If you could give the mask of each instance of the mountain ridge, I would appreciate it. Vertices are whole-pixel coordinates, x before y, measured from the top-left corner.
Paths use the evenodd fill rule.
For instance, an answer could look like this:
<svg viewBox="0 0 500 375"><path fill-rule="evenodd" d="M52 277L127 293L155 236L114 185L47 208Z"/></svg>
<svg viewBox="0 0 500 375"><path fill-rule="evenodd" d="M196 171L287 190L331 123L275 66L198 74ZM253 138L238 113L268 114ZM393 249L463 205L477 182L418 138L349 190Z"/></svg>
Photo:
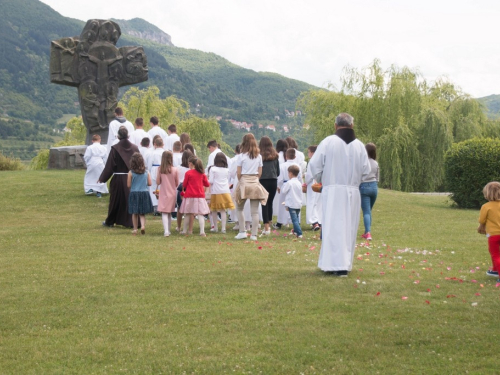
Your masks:
<svg viewBox="0 0 500 375"><path fill-rule="evenodd" d="M169 35L143 19L133 19L119 25L124 31L116 46L143 45L148 57L149 81L136 86L143 88L153 85L160 87L161 97L173 95L185 100L193 107L198 106L200 116L214 116L219 115L245 121L254 121L262 119L271 119L295 107L295 102L300 93L317 87L272 73L260 73L240 67L224 58L213 53L176 47L167 43L159 44L156 37L148 38L155 33L168 39ZM79 35L85 22L65 17L38 0L0 0L3 11L0 15L0 32L4 37L0 42L0 49L4 58L0 59L0 115L32 120L44 124L52 124L65 113L74 113L78 111L74 103L78 101L76 90L58 85L49 84L49 72L50 42L59 38Z"/></svg>

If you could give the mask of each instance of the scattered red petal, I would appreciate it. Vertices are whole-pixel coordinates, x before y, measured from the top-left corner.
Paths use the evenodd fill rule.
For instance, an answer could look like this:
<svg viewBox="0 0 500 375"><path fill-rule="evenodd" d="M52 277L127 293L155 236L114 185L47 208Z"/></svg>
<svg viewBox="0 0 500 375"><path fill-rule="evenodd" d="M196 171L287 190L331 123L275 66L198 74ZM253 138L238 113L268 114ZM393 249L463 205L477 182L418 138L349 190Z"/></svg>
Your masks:
<svg viewBox="0 0 500 375"><path fill-rule="evenodd" d="M481 296L481 293L475 293L476 296Z"/></svg>
<svg viewBox="0 0 500 375"><path fill-rule="evenodd" d="M455 298L456 296L457 295L449 294L451 295L447 295L447 298Z"/></svg>
<svg viewBox="0 0 500 375"><path fill-rule="evenodd" d="M431 288L430 290L428 287L427 292L431 292Z"/></svg>
<svg viewBox="0 0 500 375"><path fill-rule="evenodd" d="M380 272L380 275L385 275L385 272Z"/></svg>
<svg viewBox="0 0 500 375"><path fill-rule="evenodd" d="M438 284L437 283L436 288L440 288L440 285Z"/></svg>
<svg viewBox="0 0 500 375"><path fill-rule="evenodd" d="M471 283L477 283L477 280L471 280Z"/></svg>
<svg viewBox="0 0 500 375"><path fill-rule="evenodd" d="M415 280L414 283L414 284L418 284L421 282L419 280Z"/></svg>
<svg viewBox="0 0 500 375"><path fill-rule="evenodd" d="M404 269L406 268L405 265L402 265L401 268Z"/></svg>
<svg viewBox="0 0 500 375"><path fill-rule="evenodd" d="M315 250L316 246L312 246L308 249L312 251Z"/></svg>
<svg viewBox="0 0 500 375"><path fill-rule="evenodd" d="M376 295L376 296L380 296L381 292L377 292Z"/></svg>
<svg viewBox="0 0 500 375"><path fill-rule="evenodd" d="M258 246L258 249L261 250L262 250L262 246Z"/></svg>
<svg viewBox="0 0 500 375"><path fill-rule="evenodd" d="M430 301L426 300L425 301L426 304L430 304Z"/></svg>
<svg viewBox="0 0 500 375"><path fill-rule="evenodd" d="M402 300L406 300L409 298L406 296L402 296L401 298Z"/></svg>

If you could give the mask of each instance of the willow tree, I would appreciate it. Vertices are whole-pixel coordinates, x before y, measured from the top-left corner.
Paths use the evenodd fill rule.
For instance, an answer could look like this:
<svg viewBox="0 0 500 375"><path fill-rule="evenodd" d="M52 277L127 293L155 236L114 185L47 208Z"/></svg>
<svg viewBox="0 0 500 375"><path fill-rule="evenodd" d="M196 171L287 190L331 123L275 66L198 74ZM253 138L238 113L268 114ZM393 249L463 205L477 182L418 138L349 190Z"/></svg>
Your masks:
<svg viewBox="0 0 500 375"><path fill-rule="evenodd" d="M149 121L150 117L154 116L158 117L160 126L166 130L170 124L175 124L187 118L189 114L189 105L186 101L179 99L174 96L169 96L162 99L160 96L160 89L154 85L142 90L136 87L130 88L123 96L119 104L124 110L126 116L132 123L138 117L143 117L145 124L145 130L150 129Z"/></svg>
<svg viewBox="0 0 500 375"><path fill-rule="evenodd" d="M135 87L130 88L124 95L120 103L130 121L134 121L135 117L142 117L146 124L145 128L149 129L149 118L153 116L157 116L160 122L160 126L166 130L170 124L176 124L178 134L185 132L189 134L192 142L199 156L205 161L208 156L208 151L206 147L208 141L214 139L218 141L227 150L231 149L223 141L223 136L218 123L214 118L201 118L189 113L189 104L185 101L172 96L161 98L159 90L155 85L142 90Z"/></svg>
<svg viewBox="0 0 500 375"><path fill-rule="evenodd" d="M438 189L442 186L444 173L444 155L451 145L455 136L461 136L464 131L475 135L484 128L475 104L465 100L466 96L449 81L441 78L432 84L427 83L420 73L407 67L400 68L394 65L386 70L382 69L379 61L375 60L369 67L359 70L346 67L343 72L342 87L339 92L327 91L310 91L300 96L297 106L306 113L307 121L313 130L317 141L333 133L333 125L336 115L341 112L348 112L354 116L356 134L363 142L372 142L377 145L381 168L381 186L404 191L422 190L426 191Z"/></svg>

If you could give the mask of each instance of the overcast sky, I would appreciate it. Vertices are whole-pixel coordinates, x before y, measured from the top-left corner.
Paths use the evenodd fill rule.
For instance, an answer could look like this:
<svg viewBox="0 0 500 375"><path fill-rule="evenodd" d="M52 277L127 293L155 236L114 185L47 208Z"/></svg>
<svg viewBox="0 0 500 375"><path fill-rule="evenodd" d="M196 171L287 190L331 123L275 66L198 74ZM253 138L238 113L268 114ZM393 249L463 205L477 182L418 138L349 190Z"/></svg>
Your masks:
<svg viewBox="0 0 500 375"><path fill-rule="evenodd" d="M322 87L331 83L338 87L342 69L347 65L358 68L366 67L377 57L385 69L394 64L419 70L427 80L432 81L441 76L445 76L472 96L479 97L500 93L500 0L422 0L416 1L394 0L201 0L150 0L142 2L135 0L85 0L79 7L74 0L42 0L63 16L82 20L115 18L120 19L143 18L171 35L174 45L218 54L236 64L253 70L274 72Z"/></svg>

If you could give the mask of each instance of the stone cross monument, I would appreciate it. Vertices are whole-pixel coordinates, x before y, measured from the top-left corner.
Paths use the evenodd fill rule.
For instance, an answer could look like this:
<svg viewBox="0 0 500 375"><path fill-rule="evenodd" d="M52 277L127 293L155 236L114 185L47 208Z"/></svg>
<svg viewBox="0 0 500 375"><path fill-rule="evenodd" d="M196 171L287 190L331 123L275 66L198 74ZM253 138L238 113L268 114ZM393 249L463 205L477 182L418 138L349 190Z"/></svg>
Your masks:
<svg viewBox="0 0 500 375"><path fill-rule="evenodd" d="M121 34L120 26L113 21L92 19L87 21L80 37L67 37L51 42L50 71L51 83L77 87L82 116L87 130L86 145L91 144L91 138L93 134L100 134L103 143L107 143L109 124L114 119L114 110L118 103L118 89L122 86L143 82L148 79L147 59L143 47L125 47L117 48L116 44Z"/></svg>

